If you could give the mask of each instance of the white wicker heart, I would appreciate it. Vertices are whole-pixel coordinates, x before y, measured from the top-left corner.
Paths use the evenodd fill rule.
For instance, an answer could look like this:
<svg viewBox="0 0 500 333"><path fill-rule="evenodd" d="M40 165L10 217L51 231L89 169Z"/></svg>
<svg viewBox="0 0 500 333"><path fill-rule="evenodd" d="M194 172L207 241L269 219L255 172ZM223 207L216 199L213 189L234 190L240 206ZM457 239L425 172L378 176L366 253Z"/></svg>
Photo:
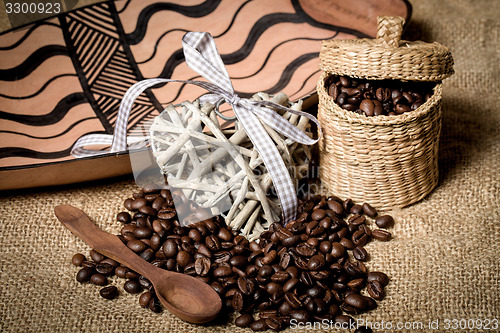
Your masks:
<svg viewBox="0 0 500 333"><path fill-rule="evenodd" d="M150 139L153 153L160 168L167 177L169 185L182 189L188 198L195 201L200 207L211 210L213 215L222 214L225 218L227 224L252 240L256 238L274 222L279 221L281 213L278 199L273 190L271 178L263 162L246 133L236 120L229 124L221 118L214 105L210 103L200 104L199 99L192 102L183 102L180 107L168 106L162 114L156 117L150 129ZM306 174L311 155L311 146L300 144L286 138L263 123L266 130L276 145L296 185L302 176ZM287 96L282 93L272 96L265 93L257 93L251 98L255 100L269 100L295 110L301 110L302 101L290 102ZM312 137L308 118L285 112L277 111L285 119L302 131ZM221 211L219 202L231 197L231 205L225 211Z"/></svg>

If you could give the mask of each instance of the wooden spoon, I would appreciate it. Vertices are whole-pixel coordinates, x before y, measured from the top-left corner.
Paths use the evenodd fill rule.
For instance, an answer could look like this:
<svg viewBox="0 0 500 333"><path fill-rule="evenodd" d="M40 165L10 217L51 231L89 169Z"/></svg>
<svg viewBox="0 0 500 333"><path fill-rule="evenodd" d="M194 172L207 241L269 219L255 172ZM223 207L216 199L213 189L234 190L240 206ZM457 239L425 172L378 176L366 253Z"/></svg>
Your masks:
<svg viewBox="0 0 500 333"><path fill-rule="evenodd" d="M173 314L185 321L192 323L205 323L215 318L221 310L222 303L218 293L207 284L191 276L161 269L145 261L133 252L116 236L101 230L92 222L84 212L70 205L60 205L54 208L55 214L61 223L73 233L98 252L122 264L144 276L151 282L161 303Z"/></svg>

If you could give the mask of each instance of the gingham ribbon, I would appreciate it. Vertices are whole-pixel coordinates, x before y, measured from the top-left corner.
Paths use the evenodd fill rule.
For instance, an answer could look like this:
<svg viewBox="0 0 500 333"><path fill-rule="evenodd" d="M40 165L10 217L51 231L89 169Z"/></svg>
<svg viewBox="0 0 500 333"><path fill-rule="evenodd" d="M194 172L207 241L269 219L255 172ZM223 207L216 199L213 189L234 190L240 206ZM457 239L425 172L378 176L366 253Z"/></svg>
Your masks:
<svg viewBox="0 0 500 333"><path fill-rule="evenodd" d="M217 50L214 40L209 33L195 32L189 32L184 35L182 41L186 64L210 82L196 81L186 81L167 79L150 79L141 81L135 84L128 90L123 99L119 109L114 135L92 134L80 138L73 147L72 154L77 157L124 151L131 148L137 148L146 146L148 137L127 137L126 132L129 113L136 98L146 89L161 83L172 82L181 82L197 85L212 93L202 96L202 100L214 103L222 98L231 105L237 118L260 155L270 174L280 202L285 223L295 219L298 206L296 191L286 166L276 146L266 131L261 122L287 137L299 143L309 145L315 144L318 140L314 140L298 129L270 108L282 110L306 117L317 124L320 132L320 125L315 117L307 113L290 109L269 101L255 101L238 97L235 93L227 71ZM84 149L84 147L93 144L100 144L111 145L110 149L98 151Z"/></svg>

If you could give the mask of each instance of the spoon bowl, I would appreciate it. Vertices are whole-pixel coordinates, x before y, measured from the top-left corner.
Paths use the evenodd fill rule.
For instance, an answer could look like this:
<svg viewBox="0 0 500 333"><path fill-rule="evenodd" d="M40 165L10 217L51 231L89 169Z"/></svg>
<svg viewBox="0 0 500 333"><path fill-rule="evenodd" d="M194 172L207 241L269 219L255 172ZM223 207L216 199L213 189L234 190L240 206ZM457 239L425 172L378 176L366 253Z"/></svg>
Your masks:
<svg viewBox="0 0 500 333"><path fill-rule="evenodd" d="M221 310L222 304L220 297L214 289L207 284L191 276L161 269L144 260L133 252L116 236L103 231L96 226L83 211L70 205L58 205L54 210L56 216L62 224L96 251L122 264L144 276L152 283L158 298L168 311L185 321L198 324L209 322L215 318Z"/></svg>

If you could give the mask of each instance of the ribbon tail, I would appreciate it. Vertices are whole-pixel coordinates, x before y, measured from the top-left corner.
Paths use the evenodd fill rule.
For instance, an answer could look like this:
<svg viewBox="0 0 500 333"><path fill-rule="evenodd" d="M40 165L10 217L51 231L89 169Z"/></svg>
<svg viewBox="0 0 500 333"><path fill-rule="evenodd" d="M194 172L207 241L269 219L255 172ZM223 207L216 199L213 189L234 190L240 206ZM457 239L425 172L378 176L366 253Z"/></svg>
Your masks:
<svg viewBox="0 0 500 333"><path fill-rule="evenodd" d="M110 148L102 150L87 149L84 147L95 145L102 145L110 147L113 141L114 136L109 134L89 134L91 135L86 135L77 140L73 146L71 152L72 155L78 158L87 157L106 154L112 153ZM149 142L149 136L144 136L140 137L130 137L126 138L128 148L139 149L147 146Z"/></svg>
<svg viewBox="0 0 500 333"><path fill-rule="evenodd" d="M311 145L315 144L319 140L315 140L306 135L305 133L298 129L288 121L272 110L266 107L257 107L252 110L264 123L283 135L287 137L296 142L307 145Z"/></svg>
<svg viewBox="0 0 500 333"><path fill-rule="evenodd" d="M255 148L259 153L266 167L270 174L279 199L282 207L283 217L285 224L295 219L298 207L298 201L295 187L291 178L288 170L276 146L268 135L260 121L255 114L253 114L251 109L241 105L234 105L233 108L235 113Z"/></svg>

